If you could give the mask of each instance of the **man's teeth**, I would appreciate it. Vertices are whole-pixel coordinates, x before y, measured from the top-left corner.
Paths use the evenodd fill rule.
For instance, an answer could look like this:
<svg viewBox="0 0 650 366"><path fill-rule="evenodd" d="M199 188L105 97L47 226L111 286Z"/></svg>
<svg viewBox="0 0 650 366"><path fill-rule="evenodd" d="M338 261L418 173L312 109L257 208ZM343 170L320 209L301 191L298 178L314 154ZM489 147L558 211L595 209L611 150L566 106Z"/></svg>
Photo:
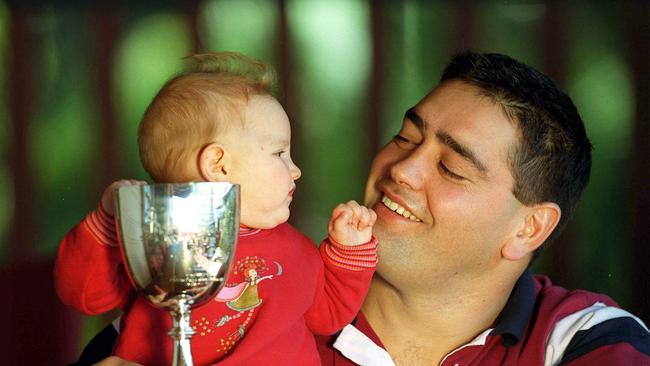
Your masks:
<svg viewBox="0 0 650 366"><path fill-rule="evenodd" d="M387 196L383 196L382 199L382 203L391 210L408 219L413 220L411 221L421 222L421 220L419 219L406 209L398 204L390 200Z"/></svg>

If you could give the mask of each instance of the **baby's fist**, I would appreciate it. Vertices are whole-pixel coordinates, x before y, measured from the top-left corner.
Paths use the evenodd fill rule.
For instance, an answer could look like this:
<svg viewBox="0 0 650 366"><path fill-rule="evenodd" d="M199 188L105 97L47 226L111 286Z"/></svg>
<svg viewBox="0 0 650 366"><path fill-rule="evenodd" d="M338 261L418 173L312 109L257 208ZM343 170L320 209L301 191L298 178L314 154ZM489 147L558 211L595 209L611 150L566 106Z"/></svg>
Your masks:
<svg viewBox="0 0 650 366"><path fill-rule="evenodd" d="M119 180L112 183L107 187L102 195L101 202L101 206L107 214L114 216L114 201L113 194L114 190L120 187L134 185L143 185L147 183L143 181L133 180L125 180Z"/></svg>
<svg viewBox="0 0 650 366"><path fill-rule="evenodd" d="M350 246L364 244L370 241L372 237L372 228L376 220L376 214L373 210L359 204L352 200L346 203L337 205L332 213L328 226L328 233L331 239L340 244Z"/></svg>

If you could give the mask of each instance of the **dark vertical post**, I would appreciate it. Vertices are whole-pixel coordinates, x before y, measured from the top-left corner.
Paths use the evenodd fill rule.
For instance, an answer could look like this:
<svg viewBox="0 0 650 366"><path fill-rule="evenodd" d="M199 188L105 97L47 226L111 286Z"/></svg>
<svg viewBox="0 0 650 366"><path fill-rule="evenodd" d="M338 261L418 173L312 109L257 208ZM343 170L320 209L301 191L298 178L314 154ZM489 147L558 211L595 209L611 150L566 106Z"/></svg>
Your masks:
<svg viewBox="0 0 650 366"><path fill-rule="evenodd" d="M476 4L466 0L461 0L452 2L452 7L454 15L454 29L453 33L456 37L451 43L453 48L452 53L476 47L476 26L475 13L472 6L476 6Z"/></svg>
<svg viewBox="0 0 650 366"><path fill-rule="evenodd" d="M202 45L200 36L199 21L199 8L200 2L196 0L192 0L183 2L182 9L187 19L189 27L191 39L192 53L200 53L204 51Z"/></svg>
<svg viewBox="0 0 650 366"><path fill-rule="evenodd" d="M117 179L123 168L117 149L119 136L113 97L114 93L114 83L113 72L118 29L118 8L106 7L92 7L90 18L90 24L92 28L91 49L94 68L94 88L99 114L99 133L97 137L100 147L100 155L97 160L102 162L102 167L99 171L98 191L97 198L106 186Z"/></svg>
<svg viewBox="0 0 650 366"><path fill-rule="evenodd" d="M566 70L568 53L567 52L567 40L568 32L567 25L569 9L560 1L549 1L546 5L546 10L542 23L542 28L538 30L542 48L542 59L541 66L545 74L551 77L560 88L566 89ZM575 235L570 221L563 232L549 247L542 257L545 261L547 271L558 284L572 288L577 286L580 282L581 277L576 264L576 251L573 239Z"/></svg>
<svg viewBox="0 0 650 366"><path fill-rule="evenodd" d="M650 184L650 103L650 37L650 3L646 1L624 2L624 24L626 24L626 41L622 48L627 50L627 58L629 63L635 99L633 145L633 163L631 171L631 193L633 240L633 273L632 304L630 310L646 322L650 322L650 249Z"/></svg>
<svg viewBox="0 0 650 366"><path fill-rule="evenodd" d="M288 25L286 0L277 0L278 12L278 27L277 31L278 37L276 51L277 67L279 82L279 96L284 106L288 110L292 110L291 105L293 104L290 97L290 86L292 83L291 77L292 73L290 69L291 59L291 54L289 45L290 39Z"/></svg>
<svg viewBox="0 0 650 366"><path fill-rule="evenodd" d="M3 288L9 295L0 308L8 321L6 325L7 335L3 334L0 340L8 348L3 353L9 358L4 360L7 364L18 364L29 361L20 358L24 355L19 344L28 332L32 325L29 319L18 319L20 308L25 303L19 298L27 289L19 290L29 282L14 275L22 265L28 262L33 250L35 242L34 217L33 213L37 206L31 198L35 196L30 164L31 163L28 136L32 103L31 93L32 89L32 68L34 37L29 26L30 15L26 9L16 6L11 9L11 16L9 40L10 44L9 49L10 54L8 72L10 134L9 143L9 167L12 178L14 203L8 247L8 262L13 263L8 270L2 270L3 278L10 279Z"/></svg>
<svg viewBox="0 0 650 366"><path fill-rule="evenodd" d="M35 195L32 173L28 136L30 121L30 112L33 108L32 88L34 83L32 79L34 36L29 27L30 17L26 9L16 6L11 13L10 40L10 50L11 54L8 73L9 91L9 114L11 129L9 165L13 183L14 213L11 225L9 259L15 262L23 262L28 260L34 251L35 239L35 226L34 213L37 208L36 202L32 200Z"/></svg>
<svg viewBox="0 0 650 366"><path fill-rule="evenodd" d="M92 78L94 83L95 101L99 115L99 133L96 137L100 147L99 151L100 155L94 160L102 162L102 167L98 173L100 174L97 184L95 197L100 197L104 189L112 182L118 179L125 178L122 174L126 170L118 147L120 145L119 126L114 100L115 92L115 81L114 76L116 50L121 32L121 17L123 8L119 6L100 6L89 7L90 14L91 40L90 49L94 67ZM74 343L79 343L79 336L81 332L81 324L84 319L76 312L68 316L67 329L73 329L70 323L79 325L77 337ZM109 323L119 315L119 309L101 315L102 322Z"/></svg>
<svg viewBox="0 0 650 366"><path fill-rule="evenodd" d="M566 82L566 69L568 53L567 50L568 45L567 42L568 31L567 26L569 9L562 2L554 1L549 1L546 6L541 29L537 32L541 36L542 52L542 65L544 72L548 75L562 88Z"/></svg>

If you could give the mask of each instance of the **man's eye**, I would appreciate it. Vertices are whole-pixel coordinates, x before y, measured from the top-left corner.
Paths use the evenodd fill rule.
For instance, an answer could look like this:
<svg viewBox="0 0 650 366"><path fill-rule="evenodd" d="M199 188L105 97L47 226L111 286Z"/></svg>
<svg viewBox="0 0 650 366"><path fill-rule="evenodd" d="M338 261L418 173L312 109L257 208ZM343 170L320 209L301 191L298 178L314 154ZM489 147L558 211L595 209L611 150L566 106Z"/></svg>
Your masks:
<svg viewBox="0 0 650 366"><path fill-rule="evenodd" d="M410 148L415 144L404 136L398 134L393 137L393 141L399 148L406 149Z"/></svg>
<svg viewBox="0 0 650 366"><path fill-rule="evenodd" d="M457 174L456 174L447 168L447 167L441 160L439 163L440 171L441 169L442 173L446 175L452 179L460 181L465 180L465 178L464 177Z"/></svg>
<svg viewBox="0 0 650 366"><path fill-rule="evenodd" d="M273 154L279 157L286 153L286 151L282 150L283 151L279 151Z"/></svg>

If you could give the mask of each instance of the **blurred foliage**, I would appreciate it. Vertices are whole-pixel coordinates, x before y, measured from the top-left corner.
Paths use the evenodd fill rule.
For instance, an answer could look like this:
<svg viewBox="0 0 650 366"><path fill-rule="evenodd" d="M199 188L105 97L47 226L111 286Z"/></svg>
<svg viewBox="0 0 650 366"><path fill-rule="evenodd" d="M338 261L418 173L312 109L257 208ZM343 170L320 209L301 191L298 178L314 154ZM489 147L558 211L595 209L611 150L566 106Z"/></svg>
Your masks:
<svg viewBox="0 0 650 366"><path fill-rule="evenodd" d="M147 13L137 14L129 18L124 28L123 38L117 48L115 64L115 98L120 132L119 146L120 158L125 175L114 179L127 178L151 181L140 163L137 142L137 131L140 120L147 106L166 81L183 68L183 58L191 55L190 31L186 19L179 14L171 11L159 12L153 11Z"/></svg>
<svg viewBox="0 0 650 366"><path fill-rule="evenodd" d="M317 242L326 236L326 223L335 204L352 199L362 200L363 186L369 162L367 158L368 138L365 133L368 123L368 116L358 107L367 104L367 84L369 79L371 59L368 5L362 1L335 0L331 1L292 1L287 4L288 24L294 59L291 60L294 97L292 104L296 106L296 120L300 127L300 136L294 135L294 157L302 172L296 195L296 204L301 207L299 217L294 217L293 221Z"/></svg>
<svg viewBox="0 0 650 366"><path fill-rule="evenodd" d="M475 14L479 15L477 28L481 29L478 41L480 50L486 52L497 52L512 56L536 68L541 68L541 56L542 49L539 45L541 39L540 32L543 28L542 20L547 9L544 4L536 3L527 3L511 4L503 2L485 1L477 4Z"/></svg>
<svg viewBox="0 0 650 366"><path fill-rule="evenodd" d="M382 31L382 52L380 56L385 62L379 72L384 83L381 92L381 106L370 106L370 108L381 108L382 114L379 121L373 121L380 124L380 145L386 144L400 129L405 111L416 104L439 80L441 71L448 60L452 51L450 44L452 14L449 7L439 2L422 2L406 1L387 4L381 13L385 19L381 22Z"/></svg>
<svg viewBox="0 0 650 366"><path fill-rule="evenodd" d="M480 29L479 50L486 52L496 52L515 56L518 60L537 68L541 68L541 55L542 49L539 45L541 38L539 31L542 27L542 22L546 9L545 4L526 3L512 4L501 2L481 2L476 5L477 23L476 29Z"/></svg>
<svg viewBox="0 0 650 366"><path fill-rule="evenodd" d="M576 272L577 283L589 285L593 290L607 293L622 304L629 302L633 252L631 233L632 218L630 196L631 161L632 147L630 143L633 126L632 114L635 97L633 93L629 71L624 59L622 21L615 4L599 2L598 6L573 8L575 14L570 31L570 53L568 69L568 90L583 118L590 138L594 147L592 177L574 219L575 231L580 234L573 236L571 245L576 245L576 266L582 270Z"/></svg>
<svg viewBox="0 0 650 366"><path fill-rule="evenodd" d="M51 8L39 15L32 24L42 43L35 51L35 58L44 62L37 62L32 74L33 106L29 128L29 146L32 174L34 179L35 199L39 202L36 223L39 228L36 232L37 252L44 257L50 257L58 245L58 241L71 226L82 219L84 215L79 213L79 207L86 207L95 198L90 196L90 192L94 192L96 174L92 174L92 170L100 166L95 157L97 153L93 133L98 122L90 79L88 40L84 33L75 30L87 27L86 21L79 11L69 9L64 11Z"/></svg>
<svg viewBox="0 0 650 366"><path fill-rule="evenodd" d="M236 51L262 60L277 66L277 60L275 56L276 50L279 46L277 36L279 24L279 8L273 1L263 0L232 0L222 1L213 0L204 2L199 12L199 25L201 42L205 51Z"/></svg>

